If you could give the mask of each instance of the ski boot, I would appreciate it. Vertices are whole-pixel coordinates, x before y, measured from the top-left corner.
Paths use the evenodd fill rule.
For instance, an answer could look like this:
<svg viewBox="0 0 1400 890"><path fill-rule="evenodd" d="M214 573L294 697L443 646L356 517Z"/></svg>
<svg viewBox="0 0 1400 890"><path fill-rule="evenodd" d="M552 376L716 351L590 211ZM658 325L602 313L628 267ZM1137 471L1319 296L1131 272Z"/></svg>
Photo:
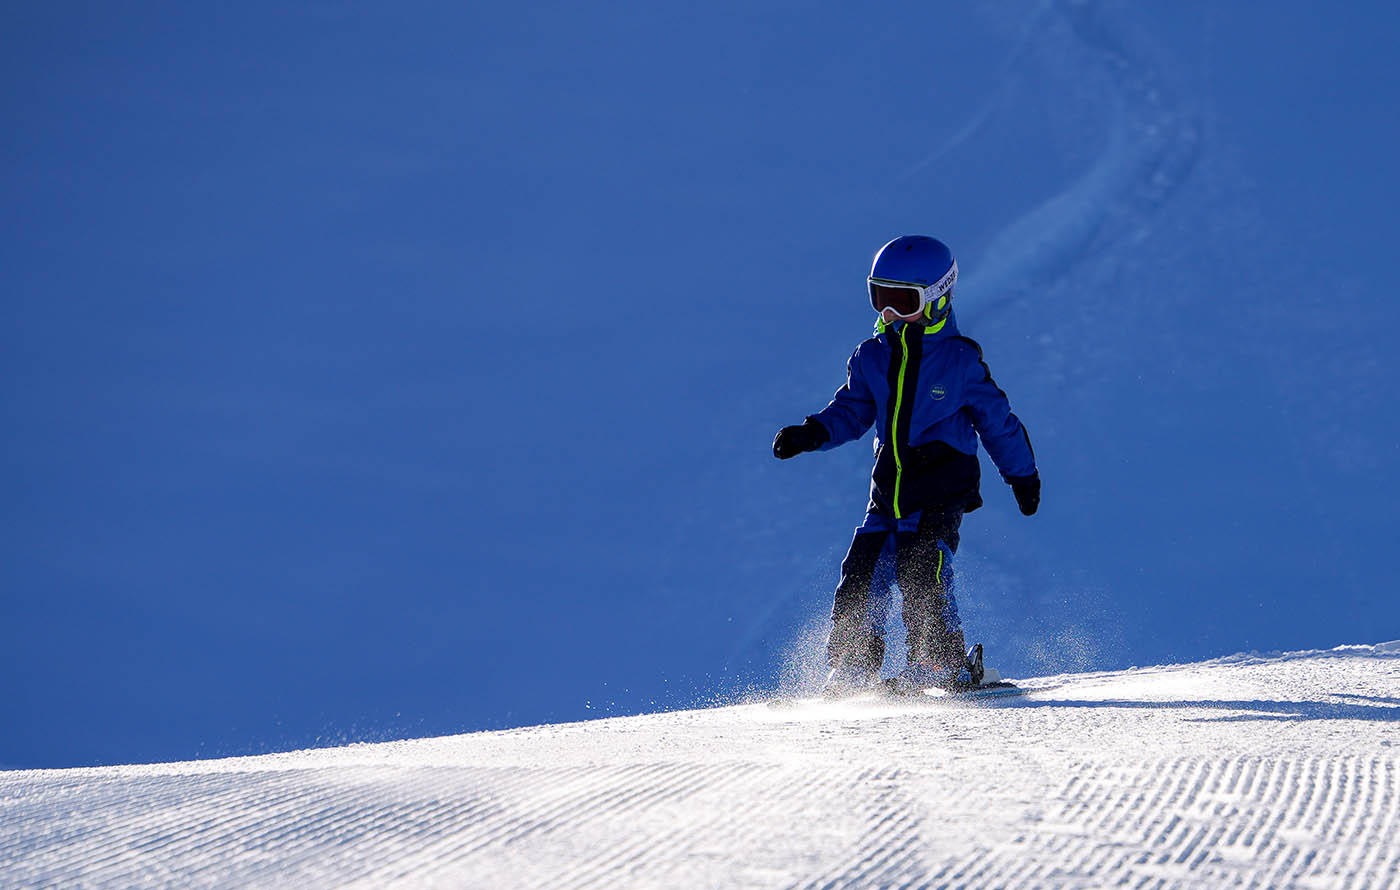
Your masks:
<svg viewBox="0 0 1400 890"><path fill-rule="evenodd" d="M946 668L938 667L926 662L909 663L900 673L885 682L889 691L897 695L915 695L931 688L941 687L946 683L950 672Z"/></svg>
<svg viewBox="0 0 1400 890"><path fill-rule="evenodd" d="M938 665L928 662L911 663L898 675L885 683L891 692L902 695L916 694L928 689L941 689L951 692L965 691L976 688L983 682L984 670L981 644L976 644L969 649L962 666Z"/></svg>
<svg viewBox="0 0 1400 890"><path fill-rule="evenodd" d="M910 664L899 674L886 681L886 686L889 691L897 695L915 695L930 689L940 689L951 690L971 687L971 679L967 669L941 666L926 662L917 662Z"/></svg>

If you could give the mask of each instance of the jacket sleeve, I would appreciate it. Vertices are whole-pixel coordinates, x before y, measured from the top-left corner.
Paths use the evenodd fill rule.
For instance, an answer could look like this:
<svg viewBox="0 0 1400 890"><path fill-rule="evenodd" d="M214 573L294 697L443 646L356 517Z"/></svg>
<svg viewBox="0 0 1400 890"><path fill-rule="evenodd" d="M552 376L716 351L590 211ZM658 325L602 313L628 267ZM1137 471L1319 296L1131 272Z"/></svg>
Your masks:
<svg viewBox="0 0 1400 890"><path fill-rule="evenodd" d="M830 438L818 450L828 450L861 437L872 425L876 417L876 401L861 372L860 351L859 346L847 362L848 377L845 384L838 389L828 405L810 418L822 424Z"/></svg>
<svg viewBox="0 0 1400 890"><path fill-rule="evenodd" d="M1034 453L1025 427L1011 410L1007 396L996 384L984 359L980 347L973 341L962 338L973 348L967 356L966 408L983 445L1005 481L1032 476L1037 473Z"/></svg>

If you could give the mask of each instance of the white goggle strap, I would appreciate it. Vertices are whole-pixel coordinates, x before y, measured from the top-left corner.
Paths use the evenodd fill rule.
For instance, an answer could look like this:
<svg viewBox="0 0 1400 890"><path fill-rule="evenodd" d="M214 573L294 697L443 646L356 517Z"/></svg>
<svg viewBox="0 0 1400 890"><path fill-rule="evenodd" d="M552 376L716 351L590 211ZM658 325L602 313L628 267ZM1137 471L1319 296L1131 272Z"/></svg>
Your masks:
<svg viewBox="0 0 1400 890"><path fill-rule="evenodd" d="M925 296L926 302L936 297L942 296L952 290L958 275L958 269L956 261L954 261L948 272L936 283L927 289L928 293Z"/></svg>

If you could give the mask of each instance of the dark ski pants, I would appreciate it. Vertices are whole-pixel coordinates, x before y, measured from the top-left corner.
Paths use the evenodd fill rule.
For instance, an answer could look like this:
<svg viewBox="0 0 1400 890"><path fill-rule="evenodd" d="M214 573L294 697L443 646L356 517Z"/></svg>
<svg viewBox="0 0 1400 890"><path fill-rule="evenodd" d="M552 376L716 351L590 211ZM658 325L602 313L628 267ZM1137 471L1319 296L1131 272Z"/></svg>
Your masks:
<svg viewBox="0 0 1400 890"><path fill-rule="evenodd" d="M965 657L965 644L953 591L952 557L958 548L962 511L927 511L899 522L871 513L858 531L843 562L832 615L833 625L828 647L830 666L849 665L878 675L885 651L884 614L872 615L872 600L884 607L885 598L872 595L872 585L878 564L891 535L894 539L895 580L903 596L902 616L906 629L910 663L925 662L938 666L961 667Z"/></svg>

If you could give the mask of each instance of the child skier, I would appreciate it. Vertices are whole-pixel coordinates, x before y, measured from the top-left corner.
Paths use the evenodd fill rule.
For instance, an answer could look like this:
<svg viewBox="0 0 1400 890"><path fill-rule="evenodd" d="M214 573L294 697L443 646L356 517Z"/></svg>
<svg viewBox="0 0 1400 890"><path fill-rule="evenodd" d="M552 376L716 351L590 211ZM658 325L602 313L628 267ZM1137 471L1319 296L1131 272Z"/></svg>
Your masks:
<svg viewBox="0 0 1400 890"><path fill-rule="evenodd" d="M906 235L890 241L876 253L867 282L871 303L879 315L874 336L859 344L848 363L848 378L825 409L781 430L772 444L775 457L785 460L805 451L830 449L858 438L875 423L877 431L869 506L840 569L828 647L827 693L842 694L877 682L884 653L883 616L870 616L871 584L878 559L892 533L895 546L895 580L903 595L902 616L907 629L908 667L890 683L897 690L976 685L982 679L980 645L967 652L952 587L951 558L957 549L962 515L981 506L978 436L1027 517L1037 512L1041 483L1028 435L994 381L977 342L959 335L950 304L958 267L947 245L929 236Z"/></svg>

